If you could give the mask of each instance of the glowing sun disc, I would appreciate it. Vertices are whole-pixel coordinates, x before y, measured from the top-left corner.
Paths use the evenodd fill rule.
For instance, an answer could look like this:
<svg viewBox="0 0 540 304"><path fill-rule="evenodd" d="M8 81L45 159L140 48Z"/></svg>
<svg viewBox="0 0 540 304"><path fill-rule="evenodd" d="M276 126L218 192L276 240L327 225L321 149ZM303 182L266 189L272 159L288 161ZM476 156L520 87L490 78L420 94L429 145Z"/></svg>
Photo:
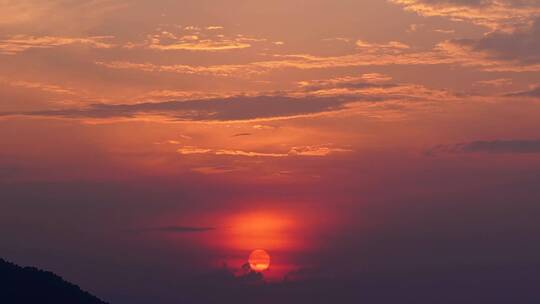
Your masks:
<svg viewBox="0 0 540 304"><path fill-rule="evenodd" d="M250 266L253 271L260 272L264 271L268 269L270 265L270 256L265 250L257 249L259 250L254 250L250 255L248 261Z"/></svg>

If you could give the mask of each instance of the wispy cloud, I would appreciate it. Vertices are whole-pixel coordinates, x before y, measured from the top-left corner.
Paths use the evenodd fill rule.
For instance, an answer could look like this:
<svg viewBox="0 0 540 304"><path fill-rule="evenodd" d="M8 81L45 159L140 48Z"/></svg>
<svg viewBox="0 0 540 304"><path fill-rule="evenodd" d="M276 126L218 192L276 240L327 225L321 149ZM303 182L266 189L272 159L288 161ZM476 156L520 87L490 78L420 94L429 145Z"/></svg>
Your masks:
<svg viewBox="0 0 540 304"><path fill-rule="evenodd" d="M336 147L332 145L318 145L316 146L303 146L291 147L289 151L285 153L269 152L259 152L230 149L220 149L204 148L192 146L184 146L177 150L178 153L184 155L209 154L211 155L226 156L255 157L261 157L280 158L292 156L322 157L335 153L353 152L354 150Z"/></svg>
<svg viewBox="0 0 540 304"><path fill-rule="evenodd" d="M326 145L319 145L317 146L306 146L292 147L288 154L298 156L327 156L331 154L336 153L353 152L353 150L349 149L334 147Z"/></svg>
<svg viewBox="0 0 540 304"><path fill-rule="evenodd" d="M250 48L253 43L266 42L266 39L247 36L241 34L229 35L223 33L224 27L220 26L208 26L204 27L196 26L190 26L182 27L175 26L168 28L158 28L155 34L148 35L147 40L142 43L132 43L126 47L133 48L140 47L163 51L194 51L213 52L226 51Z"/></svg>
<svg viewBox="0 0 540 304"><path fill-rule="evenodd" d="M37 36L17 35L6 38L0 40L0 54L9 55L13 55L32 49L44 49L70 45L83 45L94 48L106 49L114 46L106 41L113 37L110 36L98 36L79 38L81 37L68 37L46 36Z"/></svg>
<svg viewBox="0 0 540 304"><path fill-rule="evenodd" d="M377 73L372 73L370 74L364 74L358 77L350 76L333 78L329 79L316 80L302 81L298 83L301 89L308 91L318 91L328 89L337 89L341 88L356 89L381 88L388 88L397 86L397 84L388 84L390 83L382 84L393 79L389 76Z"/></svg>
<svg viewBox="0 0 540 304"><path fill-rule="evenodd" d="M275 153L259 152L238 150L226 149L216 149L204 148L192 146L186 146L177 150L178 153L184 155L207 154L222 156L231 156L254 157L287 157L289 154L281 153Z"/></svg>
<svg viewBox="0 0 540 304"><path fill-rule="evenodd" d="M510 93L505 96L512 97L525 97L540 98L540 85L528 90Z"/></svg>
<svg viewBox="0 0 540 304"><path fill-rule="evenodd" d="M361 40L356 41L356 46L360 49L365 52L371 52L378 53L382 51L393 53L397 52L401 52L403 50L410 49L410 46L398 41L391 41L387 43L374 43Z"/></svg>
<svg viewBox="0 0 540 304"><path fill-rule="evenodd" d="M212 231L217 229L214 227L207 227L185 226L163 226L165 227L161 227L144 229L144 231L155 231L159 232L178 233L196 233L207 232Z"/></svg>
<svg viewBox="0 0 540 304"><path fill-rule="evenodd" d="M540 140L520 139L513 139L509 140L493 140L475 141L464 143L437 146L428 151L428 155L435 155L443 153L490 153L523 154L540 153Z"/></svg>
<svg viewBox="0 0 540 304"><path fill-rule="evenodd" d="M492 86L496 87L512 85L513 84L513 80L509 78L496 78L498 79L494 79L477 81L475 84L485 86Z"/></svg>
<svg viewBox="0 0 540 304"><path fill-rule="evenodd" d="M70 88L58 85L39 82L30 81L14 80L9 80L0 78L0 82L2 82L14 87L17 87L27 89L33 89L56 94L71 95L75 95L78 93L77 90Z"/></svg>
<svg viewBox="0 0 540 304"><path fill-rule="evenodd" d="M202 174L207 175L211 175L224 174L237 172L245 170L246 169L241 167L223 166L202 166L204 167L200 167L192 168L191 171Z"/></svg>
<svg viewBox="0 0 540 304"><path fill-rule="evenodd" d="M486 71L510 71L514 72L535 71L540 71L540 64L529 60L525 61L518 57L491 56L490 52L481 48L479 42L464 40L448 40L437 44L434 48L425 50L411 48L404 44L397 42L390 42L383 44L370 43L358 40L356 53L338 56L321 56L306 54L273 55L270 60L257 61L241 64L201 65L196 66L183 64L166 65L150 63L140 63L124 61L96 61L96 64L109 68L136 70L147 72L190 74L246 78L271 72L275 70L292 69L306 70L319 69L332 69L371 66L411 66L434 65L449 65L475 68ZM533 59L536 54L532 47L528 52Z"/></svg>
<svg viewBox="0 0 540 304"><path fill-rule="evenodd" d="M467 21L494 29L511 30L529 24L531 19L536 16L540 16L540 3L535 0L525 0L521 1L509 0L389 0L392 2L403 6L406 10L413 11L425 16L436 16L447 17L453 20Z"/></svg>

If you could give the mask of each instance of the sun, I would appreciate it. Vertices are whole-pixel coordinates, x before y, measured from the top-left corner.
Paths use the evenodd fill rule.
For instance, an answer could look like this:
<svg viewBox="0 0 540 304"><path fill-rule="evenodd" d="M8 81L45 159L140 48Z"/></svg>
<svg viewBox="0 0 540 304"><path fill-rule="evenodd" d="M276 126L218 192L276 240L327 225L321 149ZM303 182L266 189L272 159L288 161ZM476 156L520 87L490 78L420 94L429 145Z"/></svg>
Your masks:
<svg viewBox="0 0 540 304"><path fill-rule="evenodd" d="M248 261L251 269L256 272L260 272L264 271L268 269L270 265L270 256L265 250L259 249L258 250L254 250L250 255Z"/></svg>

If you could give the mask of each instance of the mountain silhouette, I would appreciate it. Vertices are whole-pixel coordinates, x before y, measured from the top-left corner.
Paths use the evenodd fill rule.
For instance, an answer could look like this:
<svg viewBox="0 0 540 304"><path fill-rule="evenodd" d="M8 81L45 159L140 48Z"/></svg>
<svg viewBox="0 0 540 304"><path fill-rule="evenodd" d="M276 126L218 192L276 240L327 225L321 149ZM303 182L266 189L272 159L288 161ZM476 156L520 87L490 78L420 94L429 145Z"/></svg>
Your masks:
<svg viewBox="0 0 540 304"><path fill-rule="evenodd" d="M21 267L0 258L0 303L13 304L24 304L28 303L37 304L41 303L68 304L107 304L89 293L82 290L77 286L68 282L51 272L41 270L31 267Z"/></svg>

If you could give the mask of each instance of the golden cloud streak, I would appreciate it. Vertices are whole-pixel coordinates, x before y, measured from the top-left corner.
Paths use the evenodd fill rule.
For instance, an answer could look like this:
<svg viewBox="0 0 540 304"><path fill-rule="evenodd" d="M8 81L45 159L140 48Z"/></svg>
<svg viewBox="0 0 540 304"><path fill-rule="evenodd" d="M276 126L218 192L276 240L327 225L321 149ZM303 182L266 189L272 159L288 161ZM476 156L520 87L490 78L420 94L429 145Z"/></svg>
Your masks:
<svg viewBox="0 0 540 304"><path fill-rule="evenodd" d="M45 36L41 37L22 35L17 35L8 38L0 40L0 54L9 55L13 55L32 49L45 49L70 45L85 45L92 48L105 49L111 48L115 45L103 41L114 37L110 36L98 36L83 38L63 37Z"/></svg>
<svg viewBox="0 0 540 304"><path fill-rule="evenodd" d="M208 154L220 156L229 156L252 157L261 157L280 158L294 156L321 157L327 156L334 153L354 152L352 150L348 149L332 147L327 145L320 145L316 146L305 146L293 147L286 153L260 152L247 151L232 149L214 149L191 146L183 146L176 151L180 154L185 155Z"/></svg>

